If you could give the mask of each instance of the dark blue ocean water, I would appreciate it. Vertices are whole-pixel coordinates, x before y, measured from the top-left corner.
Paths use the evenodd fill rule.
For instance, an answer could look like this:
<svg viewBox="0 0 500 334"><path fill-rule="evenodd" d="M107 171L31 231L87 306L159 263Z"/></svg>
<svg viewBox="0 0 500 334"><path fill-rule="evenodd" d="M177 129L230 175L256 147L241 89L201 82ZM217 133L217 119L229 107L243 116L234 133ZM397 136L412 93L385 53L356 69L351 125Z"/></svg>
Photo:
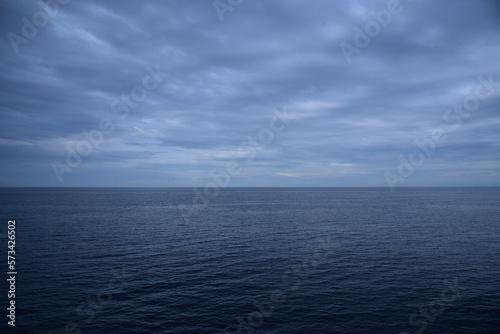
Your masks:
<svg viewBox="0 0 500 334"><path fill-rule="evenodd" d="M402 188L393 192L380 188L226 188L203 210L186 222L178 205L193 203L193 189L109 188L11 188L0 190L0 209L3 256L7 257L7 220L16 219L16 330L7 326L7 264L2 265L1 332L34 333L421 333L500 333L500 188Z"/></svg>

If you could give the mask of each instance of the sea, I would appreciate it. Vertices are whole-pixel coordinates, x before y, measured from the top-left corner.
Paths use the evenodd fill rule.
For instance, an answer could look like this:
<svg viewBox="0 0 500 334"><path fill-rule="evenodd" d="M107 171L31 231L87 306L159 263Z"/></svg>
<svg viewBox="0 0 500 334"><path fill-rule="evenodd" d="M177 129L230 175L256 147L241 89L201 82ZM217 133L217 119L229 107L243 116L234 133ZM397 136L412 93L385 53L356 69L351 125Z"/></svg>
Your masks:
<svg viewBox="0 0 500 334"><path fill-rule="evenodd" d="M0 237L3 261L1 268L1 333L286 333L317 334L334 333L500 333L500 187L471 187L467 188L397 188L394 192L387 188L224 188L198 199L204 189L180 188L0 188ZM15 230L15 298L8 297L12 282L7 265L9 230ZM10 303L15 300L15 326L9 325Z"/></svg>

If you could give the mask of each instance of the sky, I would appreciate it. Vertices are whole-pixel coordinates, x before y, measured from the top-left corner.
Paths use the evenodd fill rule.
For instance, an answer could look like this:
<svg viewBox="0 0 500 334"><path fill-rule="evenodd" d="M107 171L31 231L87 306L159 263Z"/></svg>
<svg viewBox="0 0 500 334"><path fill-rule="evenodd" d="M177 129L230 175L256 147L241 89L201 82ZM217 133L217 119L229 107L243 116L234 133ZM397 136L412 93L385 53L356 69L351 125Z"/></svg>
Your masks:
<svg viewBox="0 0 500 334"><path fill-rule="evenodd" d="M500 5L497 1L365 0L321 0L93 1L0 1L0 118L0 186L75 187L85 186L134 187L203 187L213 181L221 187L270 186L364 186L373 187L430 186L500 186Z"/></svg>

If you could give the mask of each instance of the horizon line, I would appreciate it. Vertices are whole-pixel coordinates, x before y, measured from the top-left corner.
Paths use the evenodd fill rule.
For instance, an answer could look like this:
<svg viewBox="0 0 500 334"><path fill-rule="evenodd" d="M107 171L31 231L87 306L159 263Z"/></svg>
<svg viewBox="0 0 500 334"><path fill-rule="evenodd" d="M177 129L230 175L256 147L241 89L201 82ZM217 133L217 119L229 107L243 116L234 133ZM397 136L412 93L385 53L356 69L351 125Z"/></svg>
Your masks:
<svg viewBox="0 0 500 334"><path fill-rule="evenodd" d="M174 188L178 189L180 188L184 189L193 188L203 188L203 186L0 186L0 188L69 188L112 188L139 188L162 189ZM225 187L218 187L224 189L231 188L229 189L248 188L390 188L386 186L241 186L235 187L237 186L229 186ZM413 186L395 187L395 189L418 188L500 188L500 185L484 186L473 186L459 185L457 186Z"/></svg>

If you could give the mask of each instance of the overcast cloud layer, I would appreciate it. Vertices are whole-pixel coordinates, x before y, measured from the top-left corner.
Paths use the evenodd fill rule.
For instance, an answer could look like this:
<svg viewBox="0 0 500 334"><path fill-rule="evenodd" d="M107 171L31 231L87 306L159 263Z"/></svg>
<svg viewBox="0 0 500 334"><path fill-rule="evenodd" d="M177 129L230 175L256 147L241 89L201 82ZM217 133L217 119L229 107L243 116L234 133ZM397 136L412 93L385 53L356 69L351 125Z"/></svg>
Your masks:
<svg viewBox="0 0 500 334"><path fill-rule="evenodd" d="M388 186L387 178L397 186L500 186L500 84L500 40L500 5L495 1L403 1L394 10L388 23L368 25L371 36L355 38L357 26L365 34L366 23L375 20L371 12L389 11L388 1L298 1L231 0L230 10L218 3L218 13L212 1L67 1L46 15L38 1L2 1L0 5L1 45L0 102L1 126L0 130L1 186L201 186L211 180L210 173L225 171L228 162L237 162L243 170L232 178L229 186ZM253 151L248 142L260 133L273 139ZM284 111L294 117L287 123L272 116ZM94 134L91 154L83 130ZM454 104L466 102L468 110L453 109ZM101 132L100 125L114 126L113 131ZM38 19L38 32L28 28ZM156 77L146 77L150 71L160 70ZM67 153L79 151L81 161ZM137 100L122 100L134 92ZM421 150L415 142L427 143ZM494 82L482 87L481 80ZM93 130L103 134L102 140Z"/></svg>

